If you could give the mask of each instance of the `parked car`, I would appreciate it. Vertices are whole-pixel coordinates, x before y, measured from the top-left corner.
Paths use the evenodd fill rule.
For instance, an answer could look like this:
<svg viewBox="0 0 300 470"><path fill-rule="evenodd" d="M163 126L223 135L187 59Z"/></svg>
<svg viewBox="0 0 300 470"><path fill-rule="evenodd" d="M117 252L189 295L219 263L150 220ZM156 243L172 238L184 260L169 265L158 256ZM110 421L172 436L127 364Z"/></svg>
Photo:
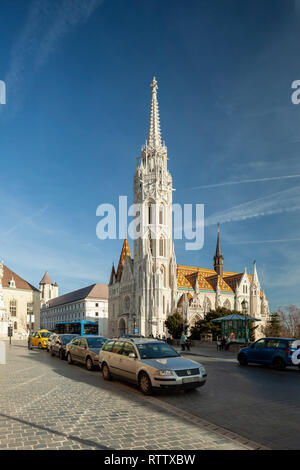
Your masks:
<svg viewBox="0 0 300 470"><path fill-rule="evenodd" d="M40 330L36 332L31 336L32 347L38 347L38 349L46 349L48 340L51 334L51 332L47 330Z"/></svg>
<svg viewBox="0 0 300 470"><path fill-rule="evenodd" d="M194 389L205 384L207 375L204 367L197 362L183 358L177 351L163 341L153 339L139 338L123 339L118 339L108 340L99 353L99 365L102 371L104 380L109 380L114 376L118 377L139 385L142 392L147 395L151 394L153 389L169 389L173 390L184 389Z"/></svg>
<svg viewBox="0 0 300 470"><path fill-rule="evenodd" d="M50 347L50 351L52 356L56 355L62 360L66 359L66 348L67 344L71 342L73 339L78 337L78 335L74 334L62 334L60 335L56 334L55 337L52 342Z"/></svg>
<svg viewBox="0 0 300 470"><path fill-rule="evenodd" d="M47 352L50 352L51 345L54 340L55 340L56 335L57 334L53 333L49 336L48 340L46 350L47 348Z"/></svg>
<svg viewBox="0 0 300 470"><path fill-rule="evenodd" d="M300 365L295 363L296 362L292 357L294 353L300 345L300 341L289 338L277 338L262 338L253 343L248 347L241 349L238 354L237 358L241 366L246 366L250 363L272 365L275 369L282 370L287 366L298 366L300 369Z"/></svg>
<svg viewBox="0 0 300 470"><path fill-rule="evenodd" d="M135 334L124 334L122 335L121 335L117 338L128 338L126 339L131 338L144 338L144 336Z"/></svg>
<svg viewBox="0 0 300 470"><path fill-rule="evenodd" d="M92 370L96 366L98 366L98 362L99 352L104 344L106 343L107 339L101 336L94 335L84 336L86 337L81 336L74 339L67 345L66 350L67 357L69 364L76 362L86 364L87 370Z"/></svg>

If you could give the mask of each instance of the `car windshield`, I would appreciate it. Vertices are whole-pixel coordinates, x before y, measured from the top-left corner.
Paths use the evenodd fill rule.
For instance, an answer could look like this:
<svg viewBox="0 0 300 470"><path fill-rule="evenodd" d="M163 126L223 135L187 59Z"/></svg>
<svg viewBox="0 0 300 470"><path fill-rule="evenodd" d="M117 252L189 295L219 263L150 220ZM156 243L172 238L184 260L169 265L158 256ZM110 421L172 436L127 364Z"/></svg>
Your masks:
<svg viewBox="0 0 300 470"><path fill-rule="evenodd" d="M69 344L67 343L71 342L72 339L74 339L74 335L66 335L61 337L63 344Z"/></svg>
<svg viewBox="0 0 300 470"><path fill-rule="evenodd" d="M142 359L167 358L168 357L180 357L178 353L171 347L167 344L159 342L153 342L149 343L137 344L136 346Z"/></svg>
<svg viewBox="0 0 300 470"><path fill-rule="evenodd" d="M48 338L51 334L52 333L46 332L40 332L40 336L43 338Z"/></svg>
<svg viewBox="0 0 300 470"><path fill-rule="evenodd" d="M106 342L106 338L98 337L100 338L87 338L87 340L89 348L102 348L103 344Z"/></svg>

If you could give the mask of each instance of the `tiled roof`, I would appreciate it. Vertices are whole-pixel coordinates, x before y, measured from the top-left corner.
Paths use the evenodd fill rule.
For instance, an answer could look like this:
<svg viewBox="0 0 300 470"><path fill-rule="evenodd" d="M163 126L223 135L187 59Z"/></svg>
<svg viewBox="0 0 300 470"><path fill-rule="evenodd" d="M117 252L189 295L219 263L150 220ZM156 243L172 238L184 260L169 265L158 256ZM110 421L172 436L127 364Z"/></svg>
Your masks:
<svg viewBox="0 0 300 470"><path fill-rule="evenodd" d="M108 286L105 284L93 284L83 288L63 295L55 298L48 301L47 304L50 308L86 299L86 298L91 299L99 299L108 300Z"/></svg>
<svg viewBox="0 0 300 470"><path fill-rule="evenodd" d="M177 288L191 288L195 290L196 282L198 283L198 289L207 291L208 290L215 291L218 283L219 287L221 291L234 292L236 287L237 282L240 280L243 275L243 273L224 272L222 277L217 274L215 270L211 269L203 268L192 267L177 265ZM252 276L248 275L250 282L252 282Z"/></svg>
<svg viewBox="0 0 300 470"><path fill-rule="evenodd" d="M125 262L126 257L129 256L131 259L131 254L129 246L128 241L127 239L124 239L118 266L116 276L116 281L118 282L121 280L122 274L124 268Z"/></svg>
<svg viewBox="0 0 300 470"><path fill-rule="evenodd" d="M18 275L3 264L3 273L2 286L5 287L10 287L9 283L12 279L15 281L15 285L17 289L23 289L28 290L39 291L38 289L29 283Z"/></svg>

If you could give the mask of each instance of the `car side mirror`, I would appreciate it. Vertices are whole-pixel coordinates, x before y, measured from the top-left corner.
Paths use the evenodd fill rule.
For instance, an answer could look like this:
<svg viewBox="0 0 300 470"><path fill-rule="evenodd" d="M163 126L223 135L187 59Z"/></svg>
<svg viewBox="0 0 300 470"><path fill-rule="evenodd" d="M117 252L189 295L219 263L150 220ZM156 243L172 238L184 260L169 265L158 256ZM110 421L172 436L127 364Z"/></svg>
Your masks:
<svg viewBox="0 0 300 470"><path fill-rule="evenodd" d="M136 355L133 353L129 353L128 357L131 358L136 358Z"/></svg>

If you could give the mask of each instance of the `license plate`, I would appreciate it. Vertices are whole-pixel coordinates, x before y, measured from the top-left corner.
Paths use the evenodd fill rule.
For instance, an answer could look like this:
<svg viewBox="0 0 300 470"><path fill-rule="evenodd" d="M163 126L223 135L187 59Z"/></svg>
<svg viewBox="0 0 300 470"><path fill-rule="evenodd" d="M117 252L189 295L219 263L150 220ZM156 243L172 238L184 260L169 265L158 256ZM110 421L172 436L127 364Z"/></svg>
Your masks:
<svg viewBox="0 0 300 470"><path fill-rule="evenodd" d="M190 377L188 378L183 378L182 382L185 383L194 382L198 382L199 380L199 378L197 377Z"/></svg>

